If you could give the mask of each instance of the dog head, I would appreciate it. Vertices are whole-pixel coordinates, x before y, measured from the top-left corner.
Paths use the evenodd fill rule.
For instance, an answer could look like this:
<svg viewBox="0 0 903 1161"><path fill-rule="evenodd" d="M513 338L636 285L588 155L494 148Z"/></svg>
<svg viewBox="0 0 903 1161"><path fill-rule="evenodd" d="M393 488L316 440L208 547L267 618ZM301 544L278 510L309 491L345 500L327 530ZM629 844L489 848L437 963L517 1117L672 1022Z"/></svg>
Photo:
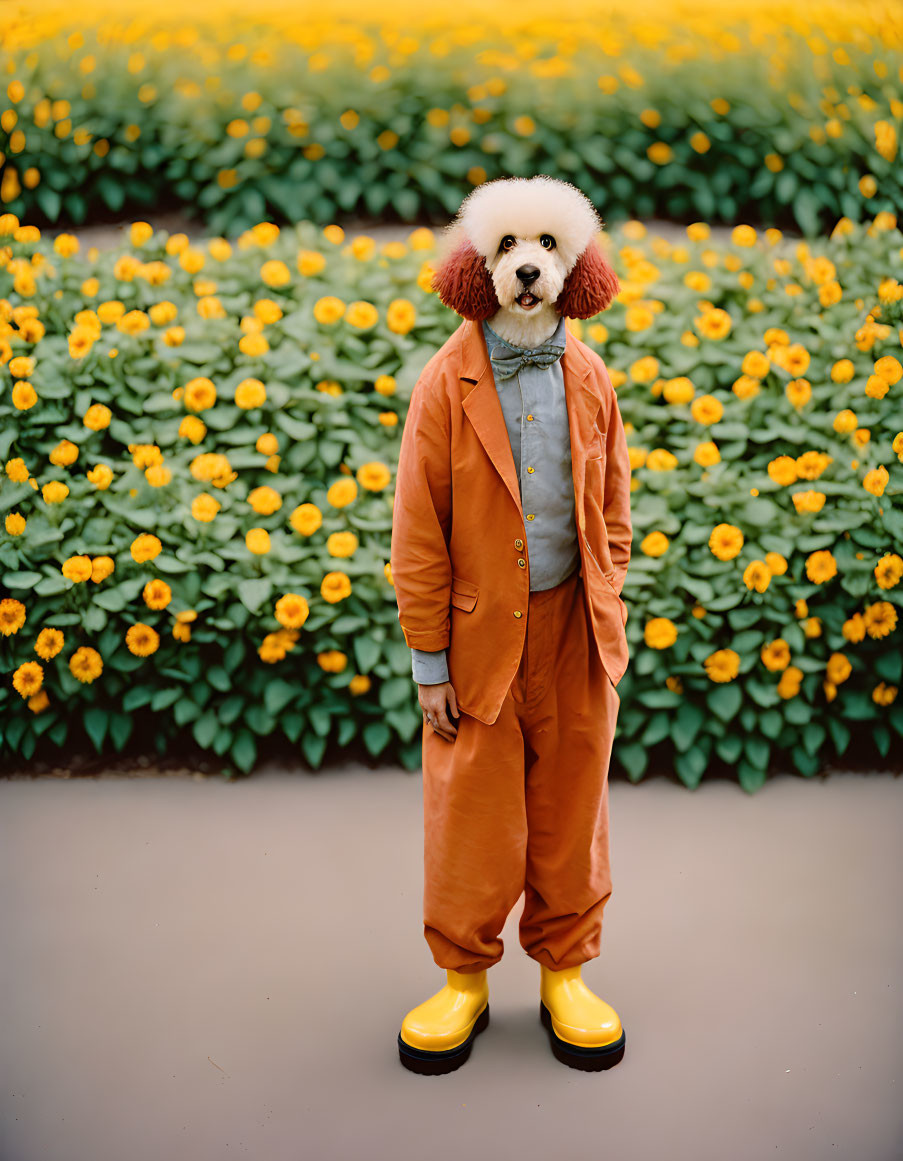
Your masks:
<svg viewBox="0 0 903 1161"><path fill-rule="evenodd" d="M608 264L595 238L602 224L591 202L572 184L545 176L529 178L498 179L481 185L469 194L442 238L442 253L433 282L441 301L464 318L481 321L502 315L525 334L538 329L541 317L554 328L558 317L589 318L607 308L620 290L617 276Z"/></svg>

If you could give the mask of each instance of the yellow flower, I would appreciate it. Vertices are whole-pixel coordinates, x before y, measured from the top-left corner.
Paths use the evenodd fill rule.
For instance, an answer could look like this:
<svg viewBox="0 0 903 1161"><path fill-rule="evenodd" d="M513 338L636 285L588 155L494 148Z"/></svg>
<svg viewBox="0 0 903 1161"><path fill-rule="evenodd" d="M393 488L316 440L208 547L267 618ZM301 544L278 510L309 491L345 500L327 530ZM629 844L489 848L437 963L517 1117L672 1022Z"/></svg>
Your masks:
<svg viewBox="0 0 903 1161"><path fill-rule="evenodd" d="M22 664L15 670L12 681L15 690L24 698L29 698L39 691L43 683L43 667L37 662L29 661Z"/></svg>
<svg viewBox="0 0 903 1161"><path fill-rule="evenodd" d="M691 405L691 413L694 419L701 424L708 425L719 422L723 416L723 405L717 398L711 395L704 395L696 398Z"/></svg>
<svg viewBox="0 0 903 1161"><path fill-rule="evenodd" d="M91 580L95 583L100 583L114 573L115 565L113 560L110 556L104 555L92 559L91 565Z"/></svg>
<svg viewBox="0 0 903 1161"><path fill-rule="evenodd" d="M59 442L51 451L48 458L52 464L59 466L68 466L75 462L78 456L79 451L78 446L66 439Z"/></svg>
<svg viewBox="0 0 903 1161"><path fill-rule="evenodd" d="M874 495L879 496L883 495L889 481L889 475L888 471L885 467L881 466L867 472L863 480L863 487L869 492Z"/></svg>
<svg viewBox="0 0 903 1161"><path fill-rule="evenodd" d="M309 605L305 597L293 593L283 595L276 603L275 610L275 616L278 622L286 628L295 629L301 628L309 616Z"/></svg>
<svg viewBox="0 0 903 1161"><path fill-rule="evenodd" d="M858 425L858 419L855 413L849 409L842 409L835 417L833 421L833 429L840 434L849 434L853 432Z"/></svg>
<svg viewBox="0 0 903 1161"><path fill-rule="evenodd" d="M662 388L662 397L670 404L679 405L689 403L695 395L695 388L689 377L681 376L667 380Z"/></svg>
<svg viewBox="0 0 903 1161"><path fill-rule="evenodd" d="M791 405L798 409L805 405L810 400L812 392L810 383L805 379L793 379L786 385L785 392Z"/></svg>
<svg viewBox="0 0 903 1161"><path fill-rule="evenodd" d="M811 583L821 584L833 578L837 573L836 561L831 552L827 550L822 550L810 554L806 562L806 574Z"/></svg>
<svg viewBox="0 0 903 1161"><path fill-rule="evenodd" d="M358 493L358 488L355 480L345 477L334 482L329 488L327 494L327 500L334 507L340 508L348 505L354 501Z"/></svg>
<svg viewBox="0 0 903 1161"><path fill-rule="evenodd" d="M864 611L863 618L866 631L871 638L880 639L890 634L897 626L898 616L894 605L886 601L880 601L872 604Z"/></svg>
<svg viewBox="0 0 903 1161"><path fill-rule="evenodd" d="M330 603L335 603L349 596L352 590L350 578L342 571L333 571L326 574L321 584L320 591L322 597Z"/></svg>
<svg viewBox="0 0 903 1161"><path fill-rule="evenodd" d="M727 523L721 523L715 527L710 535L708 543L711 550L718 559L726 561L735 558L742 550L744 539L742 531L736 527Z"/></svg>
<svg viewBox="0 0 903 1161"><path fill-rule="evenodd" d="M262 555L268 553L271 549L271 542L269 534L264 528L253 528L246 533L245 541L247 550L257 555Z"/></svg>
<svg viewBox="0 0 903 1161"><path fill-rule="evenodd" d="M322 669L327 672L341 672L346 668L347 662L347 656L343 652L336 650L330 650L317 654L317 660Z"/></svg>
<svg viewBox="0 0 903 1161"><path fill-rule="evenodd" d="M208 493L201 493L192 500L191 509L191 514L194 519L200 522L211 522L219 511L222 505L212 496Z"/></svg>
<svg viewBox="0 0 903 1161"><path fill-rule="evenodd" d="M391 301L387 309L386 318L388 329L394 333L405 335L412 330L416 322L416 310L413 304L407 298L397 298Z"/></svg>
<svg viewBox="0 0 903 1161"><path fill-rule="evenodd" d="M896 586L903 577L903 557L895 553L885 553L874 569L874 575L879 586L883 589L888 589Z"/></svg>
<svg viewBox="0 0 903 1161"><path fill-rule="evenodd" d="M107 465L97 465L93 468L86 472L86 477L90 483L101 490L107 489L113 481L113 473L111 468Z"/></svg>
<svg viewBox="0 0 903 1161"><path fill-rule="evenodd" d="M194 478L206 482L212 482L216 487L225 488L228 483L237 478L237 473L232 469L228 458L224 455L216 453L202 453L194 458L189 466L189 470Z"/></svg>
<svg viewBox="0 0 903 1161"><path fill-rule="evenodd" d="M399 420L398 413L391 411L379 412L378 419L380 424L385 427L394 427L398 425Z"/></svg>
<svg viewBox="0 0 903 1161"><path fill-rule="evenodd" d="M136 309L128 312L117 320L116 326L119 331L126 334L133 335L141 333L149 328L151 324L148 316L145 312Z"/></svg>
<svg viewBox="0 0 903 1161"><path fill-rule="evenodd" d="M76 679L83 683L91 683L101 674L103 667L102 658L96 650L90 647L83 646L78 649L70 659L69 664L70 671Z"/></svg>
<svg viewBox="0 0 903 1161"><path fill-rule="evenodd" d="M145 471L145 477L150 485L154 487L161 487L165 486L171 482L172 476L171 469L163 465L151 465Z"/></svg>
<svg viewBox="0 0 903 1161"><path fill-rule="evenodd" d="M349 557L356 551L359 541L356 534L346 531L340 531L331 534L327 539L327 552L334 557Z"/></svg>
<svg viewBox="0 0 903 1161"><path fill-rule="evenodd" d="M771 580L771 573L765 561L755 560L746 567L743 574L743 580L749 590L755 590L760 593L765 592Z"/></svg>
<svg viewBox="0 0 903 1161"><path fill-rule="evenodd" d="M301 535L310 536L322 525L322 514L319 508L313 503L304 503L295 508L290 517L290 523L293 529Z"/></svg>
<svg viewBox="0 0 903 1161"><path fill-rule="evenodd" d="M24 461L19 456L8 461L5 466L5 470L8 478L14 482L21 483L26 481L29 477L28 469Z"/></svg>
<svg viewBox="0 0 903 1161"><path fill-rule="evenodd" d="M874 373L890 385L895 385L903 376L903 366L897 358L891 355L887 355L877 360L874 365Z"/></svg>
<svg viewBox="0 0 903 1161"><path fill-rule="evenodd" d="M792 499L798 513L815 513L821 511L826 501L826 494L812 490L792 492Z"/></svg>
<svg viewBox="0 0 903 1161"><path fill-rule="evenodd" d="M5 528L7 533L12 536L18 536L25 532L26 526L26 519L18 512L8 513L5 519Z"/></svg>
<svg viewBox="0 0 903 1161"><path fill-rule="evenodd" d="M678 635L677 627L670 619L662 617L656 617L647 622L644 631L644 642L648 647L661 650L668 648L674 644Z"/></svg>
<svg viewBox="0 0 903 1161"><path fill-rule="evenodd" d="M740 656L732 649L722 649L711 654L704 660L704 666L710 680L721 683L733 680L739 672Z"/></svg>
<svg viewBox="0 0 903 1161"><path fill-rule="evenodd" d="M0 601L0 631L5 637L16 633L26 621L26 610L23 603L13 598L5 598Z"/></svg>
<svg viewBox="0 0 903 1161"><path fill-rule="evenodd" d="M18 410L24 411L29 409L37 403L38 397L33 385L29 382L21 381L14 385L11 396L14 407Z"/></svg>
<svg viewBox="0 0 903 1161"><path fill-rule="evenodd" d="M847 359L843 359L834 363L831 370L831 377L834 382L841 383L847 383L852 379L855 373L855 367L851 360Z"/></svg>
<svg viewBox="0 0 903 1161"><path fill-rule="evenodd" d="M191 380L185 385L183 399L184 405L188 410L196 412L210 408L215 404L217 396L216 388L210 379L206 377L198 377Z"/></svg>
<svg viewBox="0 0 903 1161"><path fill-rule="evenodd" d="M85 425L92 430L101 430L109 426L112 416L110 408L102 404L94 404L90 406L85 414L83 421Z"/></svg>
<svg viewBox="0 0 903 1161"><path fill-rule="evenodd" d="M16 356L9 360L8 367L10 373L14 378L23 379L30 378L34 371L35 365L35 358L27 356Z"/></svg>
<svg viewBox="0 0 903 1161"><path fill-rule="evenodd" d="M767 469L770 478L776 483L782 486L788 486L798 479L797 461L793 457L782 455L769 462Z"/></svg>
<svg viewBox="0 0 903 1161"><path fill-rule="evenodd" d="M716 444L712 441L699 442L694 451L694 462L704 467L708 467L721 462L721 454Z"/></svg>
<svg viewBox="0 0 903 1161"><path fill-rule="evenodd" d="M677 467L678 461L676 457L668 449L656 448L651 451L646 458L645 465L649 470L658 471L667 471L672 470Z"/></svg>
<svg viewBox="0 0 903 1161"><path fill-rule="evenodd" d="M196 445L203 439L207 431L206 425L197 415L187 415L182 418L178 430L178 436L181 438L187 438L192 443Z"/></svg>
<svg viewBox="0 0 903 1161"><path fill-rule="evenodd" d="M435 236L432 230L427 227L419 227L412 232L408 237L407 241L410 249L419 251L432 249L435 243Z"/></svg>
<svg viewBox="0 0 903 1161"><path fill-rule="evenodd" d="M786 559L780 554L776 552L768 552L765 557L765 561L773 575L778 576L784 575L787 571L788 565Z"/></svg>
<svg viewBox="0 0 903 1161"><path fill-rule="evenodd" d="M257 514L270 515L281 508L283 501L279 493L270 486L259 486L251 491L247 498L248 502Z"/></svg>
<svg viewBox="0 0 903 1161"><path fill-rule="evenodd" d="M156 325L161 326L166 325L174 321L178 316L178 309L175 303L166 300L155 304L150 307L148 312L152 322Z"/></svg>
<svg viewBox="0 0 903 1161"><path fill-rule="evenodd" d="M153 235L153 227L148 223L144 221L136 221L131 224L130 229L130 240L132 245L138 248L145 244Z"/></svg>
<svg viewBox="0 0 903 1161"><path fill-rule="evenodd" d="M326 259L324 255L316 251L302 250L298 252L297 261L297 267L299 272L305 277L310 277L314 276L322 271L326 264Z"/></svg>
<svg viewBox="0 0 903 1161"><path fill-rule="evenodd" d="M350 692L354 695L358 695L368 692L371 687L371 680L369 676L360 674L355 674L351 679L348 686Z"/></svg>
<svg viewBox="0 0 903 1161"><path fill-rule="evenodd" d="M747 375L759 379L763 379L770 369L770 359L768 355L758 351L750 351L744 357L742 363L742 371Z"/></svg>
<svg viewBox="0 0 903 1161"><path fill-rule="evenodd" d="M262 406L267 397L265 385L259 379L253 378L244 379L236 388L235 401L240 408L247 410Z"/></svg>
<svg viewBox="0 0 903 1161"><path fill-rule="evenodd" d="M64 576L75 583L85 582L91 578L92 572L92 565L91 558L86 555L77 555L68 558L62 565L61 570Z"/></svg>
<svg viewBox="0 0 903 1161"><path fill-rule="evenodd" d="M50 703L46 690L42 688L38 693L31 696L27 701L28 708L35 713L39 713L46 709Z"/></svg>
<svg viewBox="0 0 903 1161"><path fill-rule="evenodd" d="M263 433L257 439L255 445L255 450L268 456L272 456L276 454L278 450L278 438L272 433Z"/></svg>
<svg viewBox="0 0 903 1161"><path fill-rule="evenodd" d="M852 666L848 658L843 653L835 652L830 657L826 666L826 675L828 680L834 684L838 685L847 680L852 671Z"/></svg>
<svg viewBox="0 0 903 1161"><path fill-rule="evenodd" d="M152 609L157 610L166 608L172 600L172 592L170 586L161 579L156 578L146 583L142 591L142 596L147 606Z"/></svg>
<svg viewBox="0 0 903 1161"><path fill-rule="evenodd" d="M356 474L357 479L363 488L372 491L379 491L385 488L391 480L391 472L384 463L376 461L364 464L358 470Z"/></svg>
<svg viewBox="0 0 903 1161"><path fill-rule="evenodd" d="M144 623L139 622L131 626L126 632L126 643L129 650L135 655L144 657L153 653L159 648L160 640L159 635L154 628Z"/></svg>
<svg viewBox="0 0 903 1161"><path fill-rule="evenodd" d="M354 301L348 306L345 318L349 324L359 329L366 329L375 325L379 318L377 308L372 304L365 301Z"/></svg>
<svg viewBox="0 0 903 1161"><path fill-rule="evenodd" d="M783 671L789 664L791 655L789 645L785 639L778 638L763 646L760 652L761 660L769 671Z"/></svg>
<svg viewBox="0 0 903 1161"><path fill-rule="evenodd" d="M69 489L67 485L59 481L51 481L42 487L42 497L46 503L61 503L69 494Z"/></svg>
<svg viewBox="0 0 903 1161"><path fill-rule="evenodd" d="M659 360L653 356L645 356L637 360L629 367L629 373L634 382L641 383L648 383L653 381L659 373ZM672 382L677 382L677 380L672 380Z"/></svg>
<svg viewBox="0 0 903 1161"><path fill-rule="evenodd" d="M261 268L260 275L261 279L267 286L274 287L279 287L287 285L291 280L291 275L286 263L276 259L265 262Z"/></svg>
<svg viewBox="0 0 903 1161"><path fill-rule="evenodd" d="M779 695L785 700L798 695L803 676L802 671L797 667L790 665L785 669L779 682L776 688Z"/></svg>
<svg viewBox="0 0 903 1161"><path fill-rule="evenodd" d="M653 531L645 536L642 541L640 547L642 552L651 557L661 557L667 550L670 543L668 537L663 533L659 531Z"/></svg>
<svg viewBox="0 0 903 1161"><path fill-rule="evenodd" d="M133 558L137 563L143 563L154 559L162 550L162 544L159 538L153 534L143 533L134 539L130 547L130 551Z"/></svg>
<svg viewBox="0 0 903 1161"><path fill-rule="evenodd" d="M704 337L718 340L723 338L731 331L732 323L730 315L721 308L713 308L704 312L703 316L697 316L694 320L695 329Z"/></svg>
<svg viewBox="0 0 903 1161"><path fill-rule="evenodd" d="M313 308L313 313L316 321L324 325L330 325L336 323L345 314L346 308L345 303L336 296L324 296L317 300Z"/></svg>
<svg viewBox="0 0 903 1161"><path fill-rule="evenodd" d="M143 469L149 466L162 464L163 458L162 451L157 444L129 444L128 449L131 453L135 466Z"/></svg>

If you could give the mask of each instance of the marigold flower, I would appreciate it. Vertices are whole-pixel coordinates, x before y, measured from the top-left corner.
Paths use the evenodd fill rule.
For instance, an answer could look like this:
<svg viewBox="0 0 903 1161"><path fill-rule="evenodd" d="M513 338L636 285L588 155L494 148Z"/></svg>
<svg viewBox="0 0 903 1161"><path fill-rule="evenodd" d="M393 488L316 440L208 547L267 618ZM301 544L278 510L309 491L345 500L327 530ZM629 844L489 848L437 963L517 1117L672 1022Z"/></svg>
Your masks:
<svg viewBox="0 0 903 1161"><path fill-rule="evenodd" d="M49 458L50 462L57 466L68 466L75 462L79 453L79 449L77 445L67 439L63 439L53 448L49 454Z"/></svg>
<svg viewBox="0 0 903 1161"><path fill-rule="evenodd" d="M711 654L705 659L704 664L708 677L715 682L723 683L733 680L739 672L740 656L732 649L722 649Z"/></svg>
<svg viewBox="0 0 903 1161"><path fill-rule="evenodd" d="M353 479L346 477L334 482L327 491L327 501L334 507L340 508L349 505L357 497L358 487Z"/></svg>
<svg viewBox="0 0 903 1161"><path fill-rule="evenodd" d="M874 569L874 574L879 587L886 590L897 585L903 577L903 557L895 553L885 553Z"/></svg>
<svg viewBox="0 0 903 1161"><path fill-rule="evenodd" d="M243 409L248 410L262 406L267 397L265 386L261 380L254 378L247 378L237 385L235 393L235 404Z"/></svg>
<svg viewBox="0 0 903 1161"><path fill-rule="evenodd" d="M86 478L96 487L101 490L107 489L113 481L113 470L107 465L97 465L93 468L86 472Z"/></svg>
<svg viewBox="0 0 903 1161"><path fill-rule="evenodd" d="M647 647L660 650L668 648L674 644L678 635L677 627L669 618L657 617L650 620L646 623L644 631L644 641Z"/></svg>
<svg viewBox="0 0 903 1161"><path fill-rule="evenodd" d="M198 377L189 381L184 388L183 400L185 407L191 411L196 412L212 407L216 403L217 394L215 386L208 377Z"/></svg>
<svg viewBox="0 0 903 1161"><path fill-rule="evenodd" d="M327 539L327 552L334 557L350 557L356 550L359 543L357 535L348 531L340 531L331 534Z"/></svg>
<svg viewBox="0 0 903 1161"><path fill-rule="evenodd" d="M377 461L363 464L356 473L356 478L363 488L372 491L379 491L385 488L391 480L391 473L389 469L384 463Z"/></svg>
<svg viewBox="0 0 903 1161"><path fill-rule="evenodd" d="M335 296L324 296L317 300L313 308L313 313L316 321L324 325L330 325L336 323L345 314L346 306L342 300Z"/></svg>
<svg viewBox="0 0 903 1161"><path fill-rule="evenodd" d="M18 536L25 532L26 526L26 519L18 512L8 513L5 519L5 528L7 533L12 536Z"/></svg>
<svg viewBox="0 0 903 1161"><path fill-rule="evenodd" d="M160 640L159 635L154 628L144 623L137 623L129 627L126 633L126 643L129 650L135 655L144 657L153 653L159 648Z"/></svg>
<svg viewBox="0 0 903 1161"><path fill-rule="evenodd" d="M402 335L408 334L416 324L417 313L413 303L405 298L398 298L391 301L386 311L386 321L388 329L394 333Z"/></svg>
<svg viewBox="0 0 903 1161"><path fill-rule="evenodd" d="M39 634L34 647L37 654L44 660L51 660L60 652L64 645L64 635L61 630L54 628L44 628Z"/></svg>
<svg viewBox="0 0 903 1161"><path fill-rule="evenodd" d="M85 425L92 430L101 430L109 426L112 416L110 408L102 404L92 404L85 414L83 421Z"/></svg>
<svg viewBox="0 0 903 1161"><path fill-rule="evenodd" d="M25 482L29 477L28 469L23 459L19 457L8 460L4 468L9 479L17 483Z"/></svg>
<svg viewBox="0 0 903 1161"><path fill-rule="evenodd" d="M763 646L760 652L760 656L763 663L769 671L782 671L789 665L791 654L788 642L782 638L778 638Z"/></svg>
<svg viewBox="0 0 903 1161"><path fill-rule="evenodd" d="M755 560L746 566L743 575L743 580L748 589L763 593L769 586L771 578L771 573L766 563L760 560Z"/></svg>
<svg viewBox="0 0 903 1161"><path fill-rule="evenodd" d="M787 699L794 697L798 695L803 676L802 672L798 667L790 665L784 671L776 688L778 693L782 698Z"/></svg>
<svg viewBox="0 0 903 1161"><path fill-rule="evenodd" d="M153 534L145 533L135 538L130 547L130 551L133 558L137 563L143 563L154 559L162 550L162 544L159 538Z"/></svg>
<svg viewBox="0 0 903 1161"><path fill-rule="evenodd" d="M115 568L115 564L112 558L107 555L102 555L97 557L92 560L92 565L91 580L96 583L100 583L112 574Z"/></svg>
<svg viewBox="0 0 903 1161"><path fill-rule="evenodd" d="M254 554L261 555L268 553L271 549L271 541L268 531L262 528L253 528L246 533L245 541L247 549Z"/></svg>
<svg viewBox="0 0 903 1161"><path fill-rule="evenodd" d="M342 571L333 571L326 574L321 584L320 591L322 597L330 603L337 603L351 594L352 588L350 578Z"/></svg>
<svg viewBox="0 0 903 1161"><path fill-rule="evenodd" d="M830 657L826 665L826 676L833 684L838 685L845 681L850 675L852 671L852 665L848 658L843 653L835 652Z"/></svg>
<svg viewBox="0 0 903 1161"><path fill-rule="evenodd" d="M37 394L31 382L21 381L15 384L12 390L11 396L14 407L18 410L23 411L28 410L34 406L38 400Z"/></svg>
<svg viewBox="0 0 903 1161"><path fill-rule="evenodd" d="M3 598L0 602L0 632L5 636L9 636L18 632L26 620L26 610L23 603L13 598Z"/></svg>
<svg viewBox="0 0 903 1161"><path fill-rule="evenodd" d="M667 536L660 531L653 531L645 536L642 541L640 547L642 552L651 557L660 557L669 549L670 542Z"/></svg>
<svg viewBox="0 0 903 1161"><path fill-rule="evenodd" d="M92 572L92 562L90 557L86 555L76 555L68 558L61 566L62 575L75 583L85 582L91 578Z"/></svg>
<svg viewBox="0 0 903 1161"><path fill-rule="evenodd" d="M377 309L373 304L365 301L356 301L350 303L345 314L345 320L352 326L358 329L366 329L375 325L379 317Z"/></svg>
<svg viewBox="0 0 903 1161"><path fill-rule="evenodd" d="M313 503L304 503L295 508L291 515L290 522L293 529L301 535L310 536L322 525L322 514L319 508Z"/></svg>
<svg viewBox="0 0 903 1161"><path fill-rule="evenodd" d="M286 628L295 629L301 628L309 616L309 604L305 597L293 593L283 595L275 604L275 616L278 622Z"/></svg>
<svg viewBox="0 0 903 1161"><path fill-rule="evenodd" d="M102 673L103 667L102 659L99 653L91 647L83 646L76 650L70 659L69 664L70 671L76 679L83 683L91 683Z"/></svg>
<svg viewBox="0 0 903 1161"><path fill-rule="evenodd" d="M810 582L817 584L825 583L837 575L837 566L835 558L829 550L822 550L810 554L806 562L806 573Z"/></svg>
<svg viewBox="0 0 903 1161"><path fill-rule="evenodd" d="M742 531L738 528L727 523L721 523L716 526L710 535L708 543L711 551L718 559L726 561L735 558L742 550L744 539Z"/></svg>
<svg viewBox="0 0 903 1161"><path fill-rule="evenodd" d="M335 650L330 650L317 654L317 660L322 669L327 672L341 672L347 667L347 655L341 651Z"/></svg>
<svg viewBox="0 0 903 1161"><path fill-rule="evenodd" d="M170 586L161 579L156 578L146 583L142 591L143 599L148 607L156 611L165 608L171 603L172 593Z"/></svg>
<svg viewBox="0 0 903 1161"><path fill-rule="evenodd" d="M69 494L69 489L67 485L60 481L50 481L41 488L42 496L45 503L58 503L63 501Z"/></svg>
<svg viewBox="0 0 903 1161"><path fill-rule="evenodd" d="M24 698L29 698L39 691L43 683L44 670L38 662L28 661L18 666L13 675L12 683L17 692Z"/></svg>
<svg viewBox="0 0 903 1161"><path fill-rule="evenodd" d="M865 490L876 496L883 495L889 481L889 472L884 466L880 466L867 472L863 480L863 486Z"/></svg>
<svg viewBox="0 0 903 1161"><path fill-rule="evenodd" d="M897 628L898 616L895 606L887 601L878 601L869 606L862 615L866 632L874 639L881 639L887 636Z"/></svg>

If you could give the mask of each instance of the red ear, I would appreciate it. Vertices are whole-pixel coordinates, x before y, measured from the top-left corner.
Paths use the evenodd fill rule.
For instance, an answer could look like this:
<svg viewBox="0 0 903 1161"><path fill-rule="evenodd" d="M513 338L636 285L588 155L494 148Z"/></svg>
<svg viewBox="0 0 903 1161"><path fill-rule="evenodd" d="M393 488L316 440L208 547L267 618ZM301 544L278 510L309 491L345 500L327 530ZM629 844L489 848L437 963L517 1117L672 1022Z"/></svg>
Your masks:
<svg viewBox="0 0 903 1161"><path fill-rule="evenodd" d="M558 313L568 318L583 319L591 318L608 307L620 290L620 285L616 274L606 260L596 241L591 241L585 251L581 254L566 280L555 304Z"/></svg>
<svg viewBox="0 0 903 1161"><path fill-rule="evenodd" d="M441 302L463 317L470 320L481 321L490 319L500 308L491 277L483 257L469 241L464 241L449 254L436 271L432 280Z"/></svg>

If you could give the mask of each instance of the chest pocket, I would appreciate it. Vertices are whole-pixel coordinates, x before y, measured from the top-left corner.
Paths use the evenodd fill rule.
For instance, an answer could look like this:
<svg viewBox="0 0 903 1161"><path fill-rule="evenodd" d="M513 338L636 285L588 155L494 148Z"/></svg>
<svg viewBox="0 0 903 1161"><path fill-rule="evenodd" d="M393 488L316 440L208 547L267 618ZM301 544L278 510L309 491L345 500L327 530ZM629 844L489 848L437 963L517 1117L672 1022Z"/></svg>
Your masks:
<svg viewBox="0 0 903 1161"><path fill-rule="evenodd" d="M468 612L472 611L477 601L479 593L479 587L472 582L453 576L450 601L452 606Z"/></svg>

